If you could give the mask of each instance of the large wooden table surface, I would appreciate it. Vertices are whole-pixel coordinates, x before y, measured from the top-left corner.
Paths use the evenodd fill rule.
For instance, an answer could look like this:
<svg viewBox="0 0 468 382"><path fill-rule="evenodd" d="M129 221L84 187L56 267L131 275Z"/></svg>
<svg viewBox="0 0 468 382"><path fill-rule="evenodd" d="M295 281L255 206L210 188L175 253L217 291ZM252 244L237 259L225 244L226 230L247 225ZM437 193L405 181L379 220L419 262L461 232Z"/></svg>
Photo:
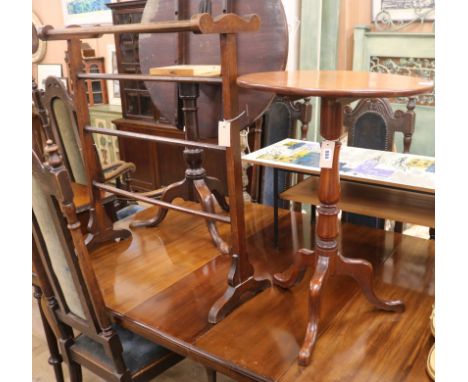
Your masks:
<svg viewBox="0 0 468 382"><path fill-rule="evenodd" d="M133 239L104 246L92 253L94 267L108 308L119 322L156 342L239 380L280 381L430 381L424 370L427 356L433 342L429 327L429 318L434 300L434 242L359 226L343 225L340 238L344 256L369 259L375 267L377 293L386 298L401 298L406 304L406 311L400 314L377 311L367 302L350 278L331 278L325 289L321 314L319 338L310 365L304 369L298 366L296 358L303 339L307 318L307 283L303 282L289 291L271 287L245 303L217 325L209 324L207 320L209 310L215 300L224 293L231 258L219 255L206 231L204 220L169 211L167 219L158 227L133 230ZM280 210L280 250L273 249L272 208L248 203L245 208L249 255L258 275L270 276L290 265L294 251L299 248L312 246L309 219ZM145 218L154 215L154 208L136 214L133 219ZM220 232L225 239L229 231L229 225L220 224ZM128 226L130 218L117 223L118 228Z"/></svg>

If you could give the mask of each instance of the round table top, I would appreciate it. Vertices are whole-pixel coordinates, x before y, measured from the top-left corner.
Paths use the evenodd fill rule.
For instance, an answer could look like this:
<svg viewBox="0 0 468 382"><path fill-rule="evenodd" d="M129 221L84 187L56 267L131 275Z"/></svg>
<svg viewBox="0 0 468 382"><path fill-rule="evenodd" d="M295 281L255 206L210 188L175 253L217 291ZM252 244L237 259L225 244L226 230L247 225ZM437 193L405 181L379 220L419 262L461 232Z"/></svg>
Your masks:
<svg viewBox="0 0 468 382"><path fill-rule="evenodd" d="M422 78L391 74L347 71L277 71L273 72L260 72L239 76L237 82L240 87L271 92L282 95L332 97L360 98L410 96L430 92L433 88L433 82Z"/></svg>
<svg viewBox="0 0 468 382"><path fill-rule="evenodd" d="M212 0L208 2L197 0L176 1L172 0L147 0L141 22L156 22L170 20L180 17L182 20L200 12L201 3L209 4L210 12L214 17L230 11L239 15L257 14L261 20L260 29L254 33L240 33L236 35L237 45L237 70L239 75L246 73L285 70L288 52L288 24L281 0L264 0L260 1L244 0L229 1L221 0ZM221 61L219 36L214 34L168 33L166 34L141 34L139 38L139 54L141 73L149 73L151 68L177 64L206 65L219 65ZM218 85L200 83L197 101L198 113L198 126L200 137L206 138L218 136L218 121L223 118L222 87ZM168 123L180 126L177 84L149 80L145 85L163 120ZM249 112L246 118L250 124L266 111L274 97L274 93L258 92L239 89L239 105L249 105Z"/></svg>

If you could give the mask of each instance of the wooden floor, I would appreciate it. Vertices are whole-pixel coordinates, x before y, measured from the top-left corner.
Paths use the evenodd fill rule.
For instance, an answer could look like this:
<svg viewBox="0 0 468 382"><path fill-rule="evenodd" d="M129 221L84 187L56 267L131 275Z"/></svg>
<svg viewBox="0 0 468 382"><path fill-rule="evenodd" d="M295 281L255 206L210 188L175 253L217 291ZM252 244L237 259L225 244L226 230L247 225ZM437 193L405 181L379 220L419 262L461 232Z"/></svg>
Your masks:
<svg viewBox="0 0 468 382"><path fill-rule="evenodd" d="M236 380L285 381L430 381L424 370L427 356L433 342L429 327L429 318L434 300L434 241L343 224L340 243L343 256L366 258L374 264L376 271L376 291L383 298L400 298L406 303L406 311L400 314L377 311L367 302L351 279L331 278L323 295L319 337L310 367L302 368L297 365L297 354L305 333L308 286L306 280L288 292L273 286L250 300L217 325L207 324L209 308L225 290L230 257L219 255L211 243L203 220L171 212L159 228L133 230L133 239L107 246L93 253L94 266L108 307L118 320L139 333L185 356L214 368ZM272 274L287 267L291 262L294 251L304 246L312 247L311 228L308 218L283 211L280 216L280 250L272 247L272 209L261 205L247 205L246 216L249 254L258 276L271 278ZM154 213L154 209L140 212L137 217L147 217ZM222 237L228 237L228 225L220 225ZM117 223L119 227L128 226L128 220Z"/></svg>

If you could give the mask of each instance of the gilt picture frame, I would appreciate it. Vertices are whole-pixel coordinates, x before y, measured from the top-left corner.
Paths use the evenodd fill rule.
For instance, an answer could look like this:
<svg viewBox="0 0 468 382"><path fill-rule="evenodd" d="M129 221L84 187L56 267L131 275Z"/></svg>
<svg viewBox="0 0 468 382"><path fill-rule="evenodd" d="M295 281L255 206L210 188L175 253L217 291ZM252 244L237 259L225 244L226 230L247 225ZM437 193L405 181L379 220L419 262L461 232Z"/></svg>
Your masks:
<svg viewBox="0 0 468 382"><path fill-rule="evenodd" d="M44 24L42 22L37 15L33 12L32 15L33 35L33 39L36 38L36 41L37 47L36 51L32 53L32 63L37 63L41 62L44 58L47 50L47 41L42 40L37 37L37 33L34 32L38 30L36 29L40 27Z"/></svg>

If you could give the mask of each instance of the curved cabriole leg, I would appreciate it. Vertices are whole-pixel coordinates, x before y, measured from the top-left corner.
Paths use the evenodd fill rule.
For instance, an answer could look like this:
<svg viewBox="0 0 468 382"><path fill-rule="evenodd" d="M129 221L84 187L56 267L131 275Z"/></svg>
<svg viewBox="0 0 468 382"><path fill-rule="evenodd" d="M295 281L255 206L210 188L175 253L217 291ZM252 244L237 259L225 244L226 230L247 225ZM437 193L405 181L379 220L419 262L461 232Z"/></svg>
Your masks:
<svg viewBox="0 0 468 382"><path fill-rule="evenodd" d="M274 284L282 288L288 289L299 283L303 278L308 265L309 267L316 257L314 251L307 249L303 248L296 252L294 256L294 262L289 269L284 272L280 273L276 273L273 278Z"/></svg>
<svg viewBox="0 0 468 382"><path fill-rule="evenodd" d="M185 200L189 200L189 193L188 189L189 185L187 180L185 179L167 187L161 197L161 201L171 203L175 198L180 197ZM137 221L132 222L130 225L131 228L150 227L154 227L158 225L163 221L167 214L169 208L160 207L156 215L152 218L147 220Z"/></svg>
<svg viewBox="0 0 468 382"><path fill-rule="evenodd" d="M203 210L210 213L216 213L215 208L215 200L213 195L203 179L193 180L194 187L198 195L199 201ZM222 254L230 254L230 248L228 244L222 239L220 235L215 221L206 218L206 223L208 227L209 232L213 242L218 249Z"/></svg>
<svg viewBox="0 0 468 382"><path fill-rule="evenodd" d="M210 310L208 317L208 322L214 324L219 322L223 319L238 306L252 297L272 285L268 279L257 280L252 275L243 281L240 280L239 268L239 257L237 254L233 254L231 267L228 276L228 287L224 295L217 300ZM253 275L253 269L251 273Z"/></svg>
<svg viewBox="0 0 468 382"><path fill-rule="evenodd" d="M226 200L226 195L222 192L223 188L220 180L216 178L207 176L205 179L206 184L209 189L212 192L220 206L224 211L229 212L229 205Z"/></svg>
<svg viewBox="0 0 468 382"><path fill-rule="evenodd" d="M302 347L299 353L298 361L300 365L307 366L310 362L312 351L317 339L320 308L320 300L322 287L326 279L330 258L327 256L318 256L316 268L310 282L309 299L309 320L305 337Z"/></svg>
<svg viewBox="0 0 468 382"><path fill-rule="evenodd" d="M375 293L373 286L373 267L368 261L360 259L352 259L344 257L339 253L336 259L336 274L350 276L357 282L368 301L378 308L387 311L404 312L405 306L403 302L398 300L390 301L381 300Z"/></svg>

